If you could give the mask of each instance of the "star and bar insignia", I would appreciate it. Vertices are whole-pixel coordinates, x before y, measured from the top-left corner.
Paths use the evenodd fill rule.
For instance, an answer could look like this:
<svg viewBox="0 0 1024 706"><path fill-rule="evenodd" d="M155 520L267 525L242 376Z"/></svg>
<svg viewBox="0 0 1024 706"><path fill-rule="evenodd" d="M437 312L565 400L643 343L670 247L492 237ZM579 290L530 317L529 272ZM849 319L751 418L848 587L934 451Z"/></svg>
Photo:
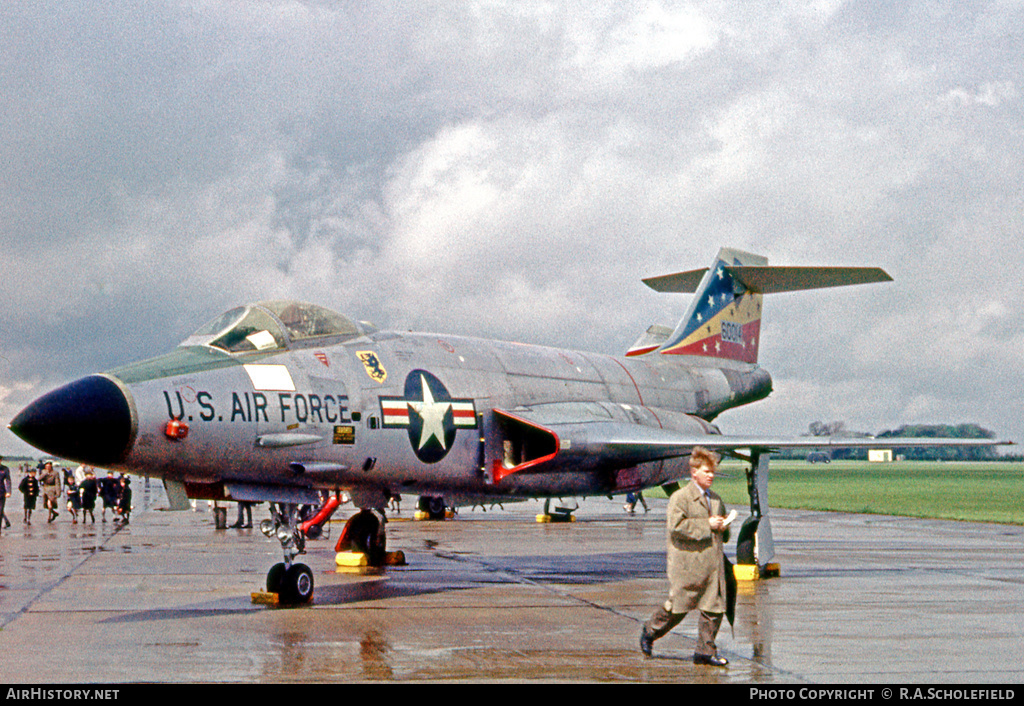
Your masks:
<svg viewBox="0 0 1024 706"><path fill-rule="evenodd" d="M445 457L454 442L457 430L477 428L477 417L473 398L453 399L442 382L427 370L414 370L406 377L404 397L380 396L383 428L407 428L413 450L418 458L425 463L435 463Z"/></svg>

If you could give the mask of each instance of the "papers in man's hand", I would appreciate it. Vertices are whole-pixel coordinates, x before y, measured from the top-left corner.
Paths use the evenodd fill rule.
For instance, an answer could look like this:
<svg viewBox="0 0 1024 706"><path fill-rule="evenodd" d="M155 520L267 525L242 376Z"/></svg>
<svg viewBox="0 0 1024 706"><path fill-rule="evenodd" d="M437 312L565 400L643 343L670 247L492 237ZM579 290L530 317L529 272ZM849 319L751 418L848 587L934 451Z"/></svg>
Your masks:
<svg viewBox="0 0 1024 706"><path fill-rule="evenodd" d="M728 528L731 524L737 517L737 511L734 509L729 512L723 523L723 529Z"/></svg>

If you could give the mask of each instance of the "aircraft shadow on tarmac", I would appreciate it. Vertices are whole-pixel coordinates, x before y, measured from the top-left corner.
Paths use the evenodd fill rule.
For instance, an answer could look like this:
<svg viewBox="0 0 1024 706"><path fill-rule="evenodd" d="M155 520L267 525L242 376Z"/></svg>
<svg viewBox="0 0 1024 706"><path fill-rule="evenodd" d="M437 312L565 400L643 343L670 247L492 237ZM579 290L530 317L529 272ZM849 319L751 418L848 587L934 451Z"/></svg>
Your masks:
<svg viewBox="0 0 1024 706"><path fill-rule="evenodd" d="M388 571L383 577L372 576L363 581L333 585L322 582L315 589L312 606L334 606L468 590L487 584L527 581L540 584L592 585L634 579L662 578L665 574L665 558L664 551L561 556L503 556L434 554L423 569ZM101 623L108 624L221 616L245 613L266 608L252 603L249 595L215 601L130 612L104 619ZM438 563L436 559L449 560Z"/></svg>
<svg viewBox="0 0 1024 706"><path fill-rule="evenodd" d="M641 578L645 579L666 577L665 552L661 550L652 552L634 552L581 555L522 557L524 556L472 557L493 569L501 570L520 577L542 583L554 583L587 585Z"/></svg>
<svg viewBox="0 0 1024 706"><path fill-rule="evenodd" d="M317 586L311 605L332 606L432 594L456 590L464 590L473 586L463 584L447 586L437 584L423 585L419 584L393 585L387 581L374 580L364 582L340 585ZM235 615L269 609L265 606L254 604L248 596L215 601L131 612L107 618L98 622L107 624ZM268 608L273 610L307 610L309 606L281 606Z"/></svg>

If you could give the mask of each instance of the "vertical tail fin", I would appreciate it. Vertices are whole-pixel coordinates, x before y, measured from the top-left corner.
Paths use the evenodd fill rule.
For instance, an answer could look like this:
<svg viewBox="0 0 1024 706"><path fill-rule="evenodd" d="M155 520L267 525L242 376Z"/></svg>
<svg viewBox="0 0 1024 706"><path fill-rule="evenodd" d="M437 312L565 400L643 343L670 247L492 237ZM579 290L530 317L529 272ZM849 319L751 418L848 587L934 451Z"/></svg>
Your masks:
<svg viewBox="0 0 1024 706"><path fill-rule="evenodd" d="M766 258L737 250L722 248L709 268L684 272L642 280L650 287L660 292L691 292L696 293L685 315L675 329L655 351L668 355L692 355L739 361L754 364L758 358L763 294L876 282L891 281L891 277L879 268L823 267L768 267Z"/></svg>
<svg viewBox="0 0 1024 706"><path fill-rule="evenodd" d="M643 280L647 285L659 291L690 292L696 293L686 313L673 332L657 351L663 354L704 356L756 363L759 350L762 297L760 293L752 290L735 277L728 268L748 266L763 267L767 265L767 258L736 250L722 248L709 268Z"/></svg>

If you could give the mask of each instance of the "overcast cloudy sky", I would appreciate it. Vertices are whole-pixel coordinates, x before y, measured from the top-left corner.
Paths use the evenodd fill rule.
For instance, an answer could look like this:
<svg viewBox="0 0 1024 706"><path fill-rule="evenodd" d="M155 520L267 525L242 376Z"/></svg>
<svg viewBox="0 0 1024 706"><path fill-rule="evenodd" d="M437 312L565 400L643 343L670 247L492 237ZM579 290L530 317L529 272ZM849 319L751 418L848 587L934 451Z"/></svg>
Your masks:
<svg viewBox="0 0 1024 706"><path fill-rule="evenodd" d="M78 376L165 351L222 310L250 300L286 296L316 302L383 326L479 335L621 354L650 323L675 324L688 297L654 293L639 278L705 266L722 245L764 254L772 264L878 265L895 277L891 284L767 297L760 362L776 380L772 398L717 420L725 432L800 434L810 422L844 420L849 428L874 432L908 423L976 422L1024 443L1024 291L1024 4L1018 0L722 0L714 2L258 2L5 2L0 21L0 451L27 451L5 425L31 399Z"/></svg>

